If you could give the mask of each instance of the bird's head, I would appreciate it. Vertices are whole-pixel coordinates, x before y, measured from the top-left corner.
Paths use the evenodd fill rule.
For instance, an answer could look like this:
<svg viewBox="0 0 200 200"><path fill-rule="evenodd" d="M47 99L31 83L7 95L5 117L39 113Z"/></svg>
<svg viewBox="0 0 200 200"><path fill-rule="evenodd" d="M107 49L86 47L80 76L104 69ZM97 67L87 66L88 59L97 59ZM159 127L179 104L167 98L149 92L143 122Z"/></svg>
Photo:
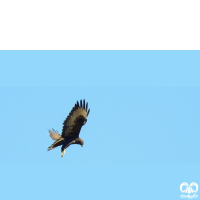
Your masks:
<svg viewBox="0 0 200 200"><path fill-rule="evenodd" d="M84 142L81 138L77 138L75 141L75 144L78 144L82 146L83 148Z"/></svg>

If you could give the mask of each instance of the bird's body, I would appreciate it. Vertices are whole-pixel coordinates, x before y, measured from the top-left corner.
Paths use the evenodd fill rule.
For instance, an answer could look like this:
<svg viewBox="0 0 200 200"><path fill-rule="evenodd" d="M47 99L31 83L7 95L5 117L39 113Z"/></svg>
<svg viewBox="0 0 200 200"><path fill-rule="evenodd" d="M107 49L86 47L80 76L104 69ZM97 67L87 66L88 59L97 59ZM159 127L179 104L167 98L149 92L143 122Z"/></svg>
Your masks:
<svg viewBox="0 0 200 200"><path fill-rule="evenodd" d="M85 100L80 100L80 106L78 100L77 102L63 123L63 125L62 134L59 134L58 131L53 130L55 129L49 130L49 134L52 139L56 141L47 149L49 150L53 149L61 145L62 145L61 150L62 154L60 155L63 157L66 148L70 146L72 144L78 144L82 146L83 146L84 142L79 136L80 131L82 127L87 121L87 116L89 115L90 109L88 109L88 103L85 104Z"/></svg>

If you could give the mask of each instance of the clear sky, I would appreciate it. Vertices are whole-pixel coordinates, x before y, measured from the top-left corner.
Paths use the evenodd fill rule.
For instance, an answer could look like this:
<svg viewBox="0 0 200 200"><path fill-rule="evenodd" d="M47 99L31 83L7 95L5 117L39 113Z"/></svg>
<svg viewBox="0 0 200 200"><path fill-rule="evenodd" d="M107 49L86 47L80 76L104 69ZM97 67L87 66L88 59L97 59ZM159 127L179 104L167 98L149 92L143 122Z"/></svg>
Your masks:
<svg viewBox="0 0 200 200"><path fill-rule="evenodd" d="M0 83L0 103L1 135L0 146L1 190L0 199L80 199L84 200L97 199L180 199L180 183L185 182L195 182L200 184L200 177L199 173L200 165L200 133L200 87L199 75L200 51L0 51L1 78ZM91 110L86 125L82 128L80 136L84 141L84 148L77 145L70 146L66 151L65 156L61 158L60 147L48 152L47 148L53 142L48 135L48 129L53 128L61 132L63 122L74 105L76 101L85 98Z"/></svg>

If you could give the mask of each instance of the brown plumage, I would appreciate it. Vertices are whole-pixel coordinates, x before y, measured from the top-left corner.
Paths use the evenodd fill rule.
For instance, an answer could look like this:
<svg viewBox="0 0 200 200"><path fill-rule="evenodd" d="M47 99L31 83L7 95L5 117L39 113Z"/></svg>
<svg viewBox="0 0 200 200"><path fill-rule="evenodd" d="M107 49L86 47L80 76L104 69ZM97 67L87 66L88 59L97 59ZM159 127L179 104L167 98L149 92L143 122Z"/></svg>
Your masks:
<svg viewBox="0 0 200 200"><path fill-rule="evenodd" d="M48 149L48 151L58 146L62 145L61 150L62 154L60 155L63 157L66 148L70 146L72 144L78 144L82 146L83 146L84 142L79 136L80 131L83 125L87 122L87 118L89 114L90 110L89 108L88 110L88 103L85 104L85 100L80 100L80 105L78 101L77 102L63 123L63 125L62 134L59 134L58 131L53 130L55 129L49 130L49 134L52 139L55 140L56 140Z"/></svg>

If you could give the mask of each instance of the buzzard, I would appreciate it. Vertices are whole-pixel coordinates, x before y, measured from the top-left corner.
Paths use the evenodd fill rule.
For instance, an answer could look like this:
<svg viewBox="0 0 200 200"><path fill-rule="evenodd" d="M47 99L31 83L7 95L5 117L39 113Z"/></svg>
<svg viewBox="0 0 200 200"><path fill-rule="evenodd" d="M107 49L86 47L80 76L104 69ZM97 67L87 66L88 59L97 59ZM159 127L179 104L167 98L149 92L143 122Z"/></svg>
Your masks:
<svg viewBox="0 0 200 200"><path fill-rule="evenodd" d="M80 131L82 127L82 126L86 124L88 115L89 115L90 109L88 109L88 103L85 104L85 98L82 102L82 100L80 100L80 105L78 101L77 102L63 123L63 125L62 134L59 134L58 131L54 130L55 129L49 130L49 136L55 141L49 148L48 146L48 151L53 149L61 145L62 145L61 149L62 155L61 153L61 157L63 157L65 153L65 149L71 145L72 144L78 144L82 146L83 146L84 142L79 136Z"/></svg>

